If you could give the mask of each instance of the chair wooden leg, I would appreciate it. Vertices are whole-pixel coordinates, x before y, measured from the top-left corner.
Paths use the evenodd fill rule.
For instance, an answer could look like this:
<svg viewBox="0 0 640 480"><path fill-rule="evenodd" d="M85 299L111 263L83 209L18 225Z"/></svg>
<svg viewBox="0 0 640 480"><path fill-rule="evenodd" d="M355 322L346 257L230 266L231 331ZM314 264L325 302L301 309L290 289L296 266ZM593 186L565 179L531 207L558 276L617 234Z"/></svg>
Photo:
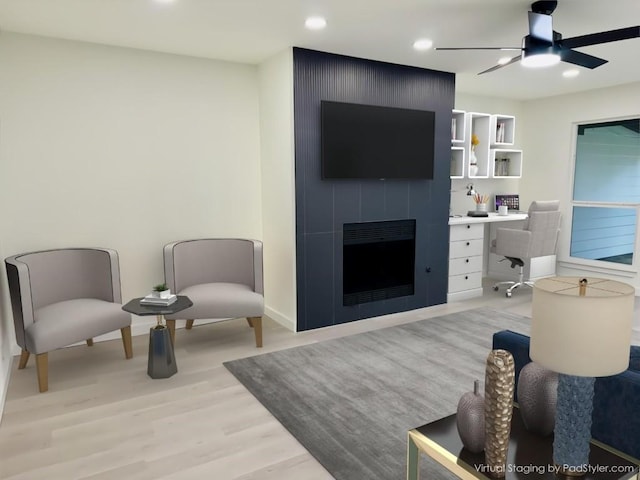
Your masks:
<svg viewBox="0 0 640 480"><path fill-rule="evenodd" d="M192 329L194 321L193 319L188 319L186 322L186 327L184 327L188 330Z"/></svg>
<svg viewBox="0 0 640 480"><path fill-rule="evenodd" d="M253 328L253 324L251 318L252 317L248 317L246 318L248 325L252 328Z"/></svg>
<svg viewBox="0 0 640 480"><path fill-rule="evenodd" d="M166 319L166 324L169 330L171 338L172 344L175 345L175 320L170 320Z"/></svg>
<svg viewBox="0 0 640 480"><path fill-rule="evenodd" d="M125 355L125 359L130 359L133 357L132 344L131 328L132 327L128 326L121 329L121 333Z"/></svg>
<svg viewBox="0 0 640 480"><path fill-rule="evenodd" d="M262 317L250 317L248 319L251 325L253 326L255 335L256 345L259 348L263 346L262 335Z"/></svg>
<svg viewBox="0 0 640 480"><path fill-rule="evenodd" d="M30 356L30 351L29 353L26 349L22 349L22 350L18 367L18 369L24 369L26 366Z"/></svg>
<svg viewBox="0 0 640 480"><path fill-rule="evenodd" d="M87 345L90 347L94 345L93 338L92 340L91 338L86 340Z"/></svg>
<svg viewBox="0 0 640 480"><path fill-rule="evenodd" d="M36 361L37 375L40 394L48 391L48 353L36 354Z"/></svg>

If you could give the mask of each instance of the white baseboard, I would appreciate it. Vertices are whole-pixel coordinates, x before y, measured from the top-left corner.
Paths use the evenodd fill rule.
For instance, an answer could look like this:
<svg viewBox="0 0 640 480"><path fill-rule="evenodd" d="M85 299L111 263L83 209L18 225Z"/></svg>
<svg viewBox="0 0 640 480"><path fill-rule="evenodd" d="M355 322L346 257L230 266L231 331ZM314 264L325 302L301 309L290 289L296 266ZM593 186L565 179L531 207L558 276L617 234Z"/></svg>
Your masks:
<svg viewBox="0 0 640 480"><path fill-rule="evenodd" d="M9 384L12 367L13 357L9 357L7 364L5 367L3 372L0 372L0 423L1 423Z"/></svg>
<svg viewBox="0 0 640 480"><path fill-rule="evenodd" d="M269 307L265 307L265 315L272 319L289 330L295 332L297 331L297 326L293 319L287 317L281 313Z"/></svg>
<svg viewBox="0 0 640 480"><path fill-rule="evenodd" d="M477 289L472 289L459 292L451 293L447 293L447 303L451 303L451 302L464 300L477 297L481 297L483 294L483 288L475 288Z"/></svg>

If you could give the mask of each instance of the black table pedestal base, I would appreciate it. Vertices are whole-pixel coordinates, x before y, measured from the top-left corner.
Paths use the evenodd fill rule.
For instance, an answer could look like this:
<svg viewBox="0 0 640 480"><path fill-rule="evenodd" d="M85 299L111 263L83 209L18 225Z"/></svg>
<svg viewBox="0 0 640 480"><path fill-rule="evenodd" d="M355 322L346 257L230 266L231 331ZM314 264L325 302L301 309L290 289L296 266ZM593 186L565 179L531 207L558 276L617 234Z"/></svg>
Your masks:
<svg viewBox="0 0 640 480"><path fill-rule="evenodd" d="M177 373L177 367L173 347L171 340L170 333L167 327L163 325L158 325L150 329L150 333L148 359L148 376L154 379L167 378Z"/></svg>

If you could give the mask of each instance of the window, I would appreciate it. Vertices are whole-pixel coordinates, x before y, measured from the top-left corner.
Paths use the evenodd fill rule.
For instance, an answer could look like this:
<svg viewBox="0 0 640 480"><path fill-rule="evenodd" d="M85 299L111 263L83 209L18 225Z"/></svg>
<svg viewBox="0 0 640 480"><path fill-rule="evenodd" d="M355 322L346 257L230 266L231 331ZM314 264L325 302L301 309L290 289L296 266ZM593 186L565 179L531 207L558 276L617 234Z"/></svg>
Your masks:
<svg viewBox="0 0 640 480"><path fill-rule="evenodd" d="M575 258L629 265L634 265L636 240L638 235L638 213L640 209L640 118L599 123L578 125L577 133L572 212L570 255Z"/></svg>

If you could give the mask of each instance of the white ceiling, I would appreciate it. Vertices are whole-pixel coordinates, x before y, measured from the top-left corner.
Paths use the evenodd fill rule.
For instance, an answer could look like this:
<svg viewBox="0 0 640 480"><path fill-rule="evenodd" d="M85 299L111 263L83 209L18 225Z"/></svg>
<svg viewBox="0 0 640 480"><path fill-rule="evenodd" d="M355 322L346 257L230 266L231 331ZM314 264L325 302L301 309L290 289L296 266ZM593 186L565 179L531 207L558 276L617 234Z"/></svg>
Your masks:
<svg viewBox="0 0 640 480"><path fill-rule="evenodd" d="M178 0L164 5L153 0L0 0L0 30L24 33L245 63L257 64L290 46L296 46L366 58L457 73L457 89L462 92L518 99L529 99L640 81L640 38L582 48L582 52L608 59L608 63L594 70L581 68L578 78L564 79L561 72L574 66L565 63L542 70L526 69L518 63L481 76L476 73L492 66L505 52L490 51L430 51L419 53L412 49L413 40L422 37L431 38L436 46L518 46L528 30L527 15L532 0ZM553 17L555 30L569 37L640 24L640 0L560 0ZM322 31L307 31L302 24L307 15L324 15L329 25ZM517 52L506 52L514 57Z"/></svg>

